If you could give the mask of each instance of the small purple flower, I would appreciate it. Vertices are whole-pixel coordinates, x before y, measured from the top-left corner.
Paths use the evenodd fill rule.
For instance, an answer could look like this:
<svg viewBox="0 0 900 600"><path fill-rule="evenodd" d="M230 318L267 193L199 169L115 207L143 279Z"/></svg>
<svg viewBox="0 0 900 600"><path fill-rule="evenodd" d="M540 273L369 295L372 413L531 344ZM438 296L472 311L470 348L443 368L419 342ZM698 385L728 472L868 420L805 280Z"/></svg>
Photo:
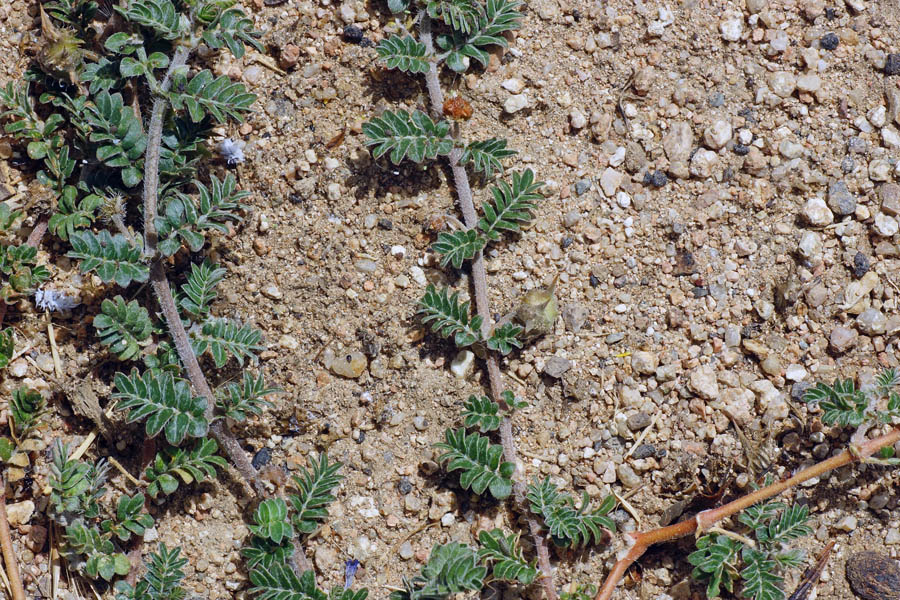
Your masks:
<svg viewBox="0 0 900 600"><path fill-rule="evenodd" d="M355 559L345 561L345 584L344 589L350 588L353 583L356 573L360 565L359 561Z"/></svg>

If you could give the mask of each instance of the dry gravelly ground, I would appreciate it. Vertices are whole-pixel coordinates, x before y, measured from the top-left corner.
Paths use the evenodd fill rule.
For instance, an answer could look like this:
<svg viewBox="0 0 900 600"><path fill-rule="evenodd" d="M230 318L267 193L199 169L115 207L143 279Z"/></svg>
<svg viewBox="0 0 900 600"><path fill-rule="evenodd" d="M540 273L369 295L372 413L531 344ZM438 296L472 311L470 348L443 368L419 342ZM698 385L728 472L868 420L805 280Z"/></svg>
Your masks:
<svg viewBox="0 0 900 600"><path fill-rule="evenodd" d="M841 447L846 438L824 427L796 398L804 383L858 374L869 378L883 366L896 364L900 188L896 188L900 91L891 53L900 51L898 4L873 0L646 3L541 0L530 4L507 53L495 55L489 69L444 82L474 104L475 117L464 129L472 137L505 136L520 153L511 166L533 168L548 185L533 227L489 257L494 309L506 313L520 293L560 275L559 300L567 308L554 333L508 360L514 390L532 404L514 422L527 477L549 475L564 487L599 499L612 491L626 495L646 528L696 483L708 494L747 461L730 418L749 431L774 431L776 473L787 472ZM385 108L422 106L426 99L418 81L378 70L372 45L344 40L344 26L355 23L371 43L382 39L391 20L382 3L287 1L279 6L247 5L283 75L249 57L215 67L247 82L261 99L246 125L228 133L247 142L240 182L252 192L253 211L238 232L215 249L230 272L217 311L251 320L265 332L270 348L261 361L268 381L285 389L272 412L240 432L250 453L269 446L273 463L295 470L315 450L345 462L345 478L328 525L307 544L322 584L341 582L343 560L355 557L363 563L357 580L379 598L420 567L433 543L470 539L485 518L503 525L509 518L493 504L459 491L456 479L435 471L432 446L457 419L463 398L483 390L480 367L467 379L455 379L448 367L455 354L423 332L413 315L425 282L446 279L428 252L433 218L454 210L444 170L373 163L363 145L360 122ZM821 598L850 598L842 564L855 549L880 547L895 557L900 553L896 473L859 468L840 472L793 495L813 509L816 535L802 542L814 554L832 537L839 543L818 591ZM167 503L157 514L160 540L186 547L189 586L204 598L241 597L246 579L237 551L247 533L240 501L226 477ZM61 390L86 377L103 399L113 370L83 320L98 309L90 304L56 321L66 377ZM702 597L701 587L686 582L688 540L651 551L641 562L643 579L618 598ZM41 317L27 313L13 321L35 346L15 371L39 387L58 389L46 372L46 330ZM20 2L0 7L3 80L18 77L25 63L16 50L20 33L35 26ZM596 549L578 554L558 553L558 584L600 582L612 552ZM355 380L328 372L327 357L355 351L369 354L368 368ZM55 241L42 247L62 287L73 272ZM9 166L9 178L24 193L40 193L27 174ZM86 421L66 417L68 433L77 438L89 431ZM25 572L46 574L47 554L39 551ZM504 110L513 90L524 95L524 110ZM636 76L621 98L627 124L615 107L633 69ZM615 515L623 528L635 528L634 519L622 510ZM737 493L747 476L732 479L727 495ZM102 445L133 467L135 458ZM67 414L66 393L58 393L61 412ZM638 435L647 446L630 453ZM23 379L8 379L4 393Z"/></svg>

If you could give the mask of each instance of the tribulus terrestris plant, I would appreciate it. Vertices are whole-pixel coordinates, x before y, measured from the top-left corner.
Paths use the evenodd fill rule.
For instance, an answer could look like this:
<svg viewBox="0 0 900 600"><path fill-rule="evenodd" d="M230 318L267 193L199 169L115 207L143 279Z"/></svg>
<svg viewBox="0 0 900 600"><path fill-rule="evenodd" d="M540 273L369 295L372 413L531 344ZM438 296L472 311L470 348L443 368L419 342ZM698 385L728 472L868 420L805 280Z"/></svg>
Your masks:
<svg viewBox="0 0 900 600"><path fill-rule="evenodd" d="M50 216L41 216L27 242L0 247L2 308L36 294L37 305L49 311L73 309L78 302L38 287L52 276L51 270L37 263L38 245L46 229L68 244L81 273L99 277L108 292L93 320L93 330L111 358L124 364L114 376L111 400L129 423L139 423L158 449L139 480L129 475L136 492L120 496L114 507L101 506L111 461L87 462L59 440L52 449L49 514L61 530L63 552L71 567L88 577L110 580L132 570L124 550L155 523L144 507L148 500L161 502L183 485L210 479L230 463L257 495L266 490L229 426L261 414L275 390L252 368L262 347L262 334L252 326L213 314L216 288L228 272L204 255L209 236L240 220L249 193L238 189L236 177L225 169L244 157L230 157L226 165L210 165L213 128L241 120L256 99L243 85L203 67L195 52L199 47L243 57L247 46L262 51L251 21L234 0L129 0L117 3L88 0L52 0L40 6L41 38L35 62L25 75L25 86L10 82L0 89L5 131L21 142L35 166L37 180L54 194ZM297 537L314 532L326 516L341 465L321 456L295 480L298 492L289 496L290 510L282 498L265 500L256 511L251 546L246 550L254 593L266 599L292 589L307 598L324 598L308 568L302 571L293 562L306 563ZM136 586L121 580L115 585L119 598L152 599L183 597L180 549L160 545ZM39 394L21 389L11 404L11 438L0 440L0 458L21 469L30 434L37 426L45 405ZM0 231L4 240L23 213L0 203ZM0 332L0 368L14 357L14 334L11 328ZM237 377L215 388L209 375L230 365L239 367ZM362 600L367 592L334 591L329 598ZM149 281L152 297L141 290Z"/></svg>
<svg viewBox="0 0 900 600"><path fill-rule="evenodd" d="M519 0L409 2L389 0L390 11L414 17L415 37L399 22L394 23L395 34L379 42L376 53L385 67L423 76L430 102L430 115L418 110L387 110L362 126L374 158L386 157L395 165L406 159L418 163L444 156L448 160L463 220L457 229L440 233L432 248L445 268L470 269L475 311L461 297L462 291L428 285L419 307L422 322L461 349L471 347L486 363L491 396L472 396L465 402L461 428L447 430L439 459L450 472L459 471L459 485L479 495L487 493L499 500L509 499L513 513L526 518L537 561L528 561L519 545L519 534L498 529L480 532L478 549L456 542L436 546L419 575L407 581L391 596L396 599L444 598L465 590L479 590L494 580L527 586L540 579L547 598L557 598L546 541L547 535L559 547L580 547L605 541L615 525L608 515L616 503L612 496L593 507L586 493L577 501L559 490L549 479L526 485L523 473L516 473L517 455L511 423L516 411L528 405L504 387L499 359L552 330L558 314L553 285L527 293L520 307L498 322L493 322L483 252L490 245L497 246L531 220L543 188L531 169L511 173L507 179L493 180L504 172L503 162L515 154L503 138L464 141L461 136L462 124L472 116L472 107L460 95L445 99L440 80L444 67L459 74L477 63L487 67L490 47L507 47L506 34L518 28L521 17ZM470 183L470 175L493 183L478 214Z"/></svg>

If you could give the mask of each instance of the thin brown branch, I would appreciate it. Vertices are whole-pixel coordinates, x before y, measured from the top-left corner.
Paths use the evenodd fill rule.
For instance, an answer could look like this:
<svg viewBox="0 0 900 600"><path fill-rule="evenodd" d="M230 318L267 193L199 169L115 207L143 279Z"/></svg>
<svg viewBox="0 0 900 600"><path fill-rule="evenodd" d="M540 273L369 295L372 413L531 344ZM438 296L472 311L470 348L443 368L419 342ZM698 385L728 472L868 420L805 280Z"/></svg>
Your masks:
<svg viewBox="0 0 900 600"><path fill-rule="evenodd" d="M150 271L150 280L180 359L184 365L194 390L207 401L205 418L211 423L210 432L235 468L258 495L262 495L264 490L255 470L243 450L223 422L214 420L215 397L200 366L178 312L164 266L157 254L157 233L154 222L158 213L159 161L163 120L168 106L168 101L163 95L170 87L173 72L185 65L189 52L188 47L178 46L153 104L148 132L148 143L145 158L144 187L143 193L144 205L144 254L153 261Z"/></svg>
<svg viewBox="0 0 900 600"><path fill-rule="evenodd" d="M621 557L607 576L605 582L593 600L610 600L618 583L622 578L630 565L634 563L652 545L678 539L694 533L700 535L722 520L760 502L813 478L821 476L835 469L867 458L884 448L893 444L900 440L900 426L881 436L867 441L852 449L847 449L835 456L800 471L791 477L755 491L718 508L705 511L673 525L645 532L625 535L627 541L632 544L625 555Z"/></svg>
<svg viewBox="0 0 900 600"><path fill-rule="evenodd" d="M548 600L557 600L558 596L554 582L545 535L541 532L541 525L529 511L525 497L527 485L518 478L513 487L515 504L520 513L525 516L538 558L538 565L541 571L543 588ZM459 162L462 156L462 149L454 147L448 158L464 223L467 228L476 228L478 219L473 196L467 172ZM487 338L490 332L492 320L483 251L478 251L472 262L472 276L476 313L482 317L482 337ZM508 407L502 395L505 388L496 353L488 350L485 358L492 397L508 415ZM436 62L431 62L429 70L424 76L433 114L438 117L442 112L444 101ZM510 419L505 415L500 426L500 434L505 460L514 464L518 468L519 463ZM431 29L431 19L424 10L419 13L420 25L420 39L429 54L434 55L434 47ZM454 134L458 134L458 128L454 128Z"/></svg>
<svg viewBox="0 0 900 600"><path fill-rule="evenodd" d="M7 512L5 495L6 489L5 480L0 477L0 551L2 551L3 559L6 566L6 571L10 586L13 600L25 600L26 596L17 565L17 560L13 550Z"/></svg>

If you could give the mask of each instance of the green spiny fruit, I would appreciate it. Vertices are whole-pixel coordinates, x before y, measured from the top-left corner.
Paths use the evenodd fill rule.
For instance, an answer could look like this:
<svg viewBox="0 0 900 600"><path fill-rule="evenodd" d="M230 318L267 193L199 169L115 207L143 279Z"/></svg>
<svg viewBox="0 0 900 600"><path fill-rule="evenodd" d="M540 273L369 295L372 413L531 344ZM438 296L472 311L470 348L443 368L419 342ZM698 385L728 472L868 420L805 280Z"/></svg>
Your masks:
<svg viewBox="0 0 900 600"><path fill-rule="evenodd" d="M76 80L75 73L82 64L84 59L84 51L82 47L82 41L72 32L64 28L57 28L45 11L41 7L42 44L37 54L36 59L40 66L48 75L74 84Z"/></svg>

